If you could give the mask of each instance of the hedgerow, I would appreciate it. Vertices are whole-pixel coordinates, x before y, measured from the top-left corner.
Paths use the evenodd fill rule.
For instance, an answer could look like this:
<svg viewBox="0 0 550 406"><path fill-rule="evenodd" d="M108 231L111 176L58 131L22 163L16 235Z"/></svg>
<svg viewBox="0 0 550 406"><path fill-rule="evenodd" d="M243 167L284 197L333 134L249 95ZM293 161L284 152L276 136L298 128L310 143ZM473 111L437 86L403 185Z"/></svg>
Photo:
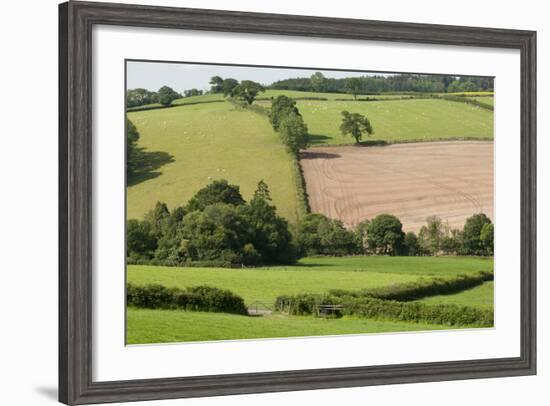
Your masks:
<svg viewBox="0 0 550 406"><path fill-rule="evenodd" d="M457 293L474 287L480 285L485 282L493 280L494 276L493 272L487 271L481 271L476 273L460 275L452 278L435 278L427 279L421 278L417 281L390 285L376 288L362 290L357 292L331 291L331 294L338 296L371 297L386 300L411 301L431 296Z"/></svg>
<svg viewBox="0 0 550 406"><path fill-rule="evenodd" d="M248 312L243 299L239 296L228 290L224 290L213 287L205 286L188 287L184 289L174 288L169 288L162 285L154 284L142 286L138 286L128 283L126 292L127 300L127 305L143 308L160 309L177 309L189 311L222 312L227 313L247 315Z"/></svg>
<svg viewBox="0 0 550 406"><path fill-rule="evenodd" d="M342 314L368 318L382 319L454 326L466 326L489 327L494 323L493 309L482 309L473 307L448 304L430 305L418 302L403 302L366 297L361 297L326 295L302 294L294 296L280 296L276 299L275 308L279 311L288 313L292 315L317 315L319 306L328 305L340 305Z"/></svg>
<svg viewBox="0 0 550 406"><path fill-rule="evenodd" d="M319 307L325 305L342 305L341 314L372 318L382 318L401 321L410 321L449 325L460 325L491 326L493 322L493 309L481 309L467 306L449 305L430 305L411 301L429 296L456 293L481 284L486 281L493 280L493 272L479 272L474 274L462 275L452 278L421 279L417 281L358 291L332 290L325 294L300 294L293 296L277 296L274 306L279 311L288 313L292 315L318 315Z"/></svg>

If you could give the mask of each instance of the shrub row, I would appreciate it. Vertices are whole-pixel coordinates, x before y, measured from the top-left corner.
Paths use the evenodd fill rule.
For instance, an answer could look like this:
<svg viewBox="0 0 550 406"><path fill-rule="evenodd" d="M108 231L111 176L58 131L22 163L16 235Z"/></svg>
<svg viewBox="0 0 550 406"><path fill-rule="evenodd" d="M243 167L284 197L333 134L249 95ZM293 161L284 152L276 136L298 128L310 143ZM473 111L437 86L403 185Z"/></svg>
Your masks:
<svg viewBox="0 0 550 406"><path fill-rule="evenodd" d="M221 99L219 100L209 100L190 102L186 102L179 104L173 104L169 106L159 105L150 105L131 107L127 108L127 112L133 112L160 109L178 107L193 105L200 104L214 103L225 102Z"/></svg>
<svg viewBox="0 0 550 406"><path fill-rule="evenodd" d="M178 309L190 311L222 312L227 313L247 315L248 312L243 299L230 291L207 286L203 286L189 287L185 289L171 288L156 284L142 286L138 286L131 284L127 284L127 305L143 308L160 309Z"/></svg>
<svg viewBox="0 0 550 406"><path fill-rule="evenodd" d="M260 105L256 104L249 104L245 102L242 102L233 98L228 98L227 101L234 105L238 108L248 110L262 115L266 115L266 117L269 113L268 109Z"/></svg>
<svg viewBox="0 0 550 406"><path fill-rule="evenodd" d="M489 327L493 326L494 322L494 314L493 309L486 309L448 304L432 305L416 302L409 303L390 300L368 298L366 299L355 299L347 302L343 310L344 314L351 314L362 317L369 318L381 318L393 320L453 326L466 326Z"/></svg>
<svg viewBox="0 0 550 406"><path fill-rule="evenodd" d="M193 260L179 261L171 259L147 258L138 257L131 254L127 257L126 264L129 265L148 265L172 267L197 267L195 268L207 267L239 268L243 267L243 265L234 264L227 260Z"/></svg>
<svg viewBox="0 0 550 406"><path fill-rule="evenodd" d="M295 97L291 96L287 96L290 98L297 101L300 100L324 101L328 101L328 99L324 97L312 96L307 96L309 97L303 96ZM275 97L271 96L273 97L265 97L257 98L254 100L259 101L270 101L274 99Z"/></svg>
<svg viewBox="0 0 550 406"><path fill-rule="evenodd" d="M469 97L465 97L448 95L443 95L445 96L432 96L435 98L440 98L446 100L464 103L472 105L492 111L494 111L494 106L490 105L491 104L484 103Z"/></svg>
<svg viewBox="0 0 550 406"><path fill-rule="evenodd" d="M311 212L308 195L306 189L306 184L303 172L303 170L298 158L295 155L291 154L292 164L296 186L299 210L300 210L299 217L301 218L305 215Z"/></svg>
<svg viewBox="0 0 550 406"><path fill-rule="evenodd" d="M426 99L433 98L433 96L424 94L425 95L405 95L398 97L371 97L352 99L336 98L335 101L345 101L347 102L352 101L363 102L386 101L411 100L414 99Z"/></svg>
<svg viewBox="0 0 550 406"><path fill-rule="evenodd" d="M330 294L336 296L367 297L386 300L409 301L416 300L430 296L449 294L457 293L477 286L487 281L493 280L494 276L493 272L487 271L482 271L476 273L461 275L451 278L433 278L427 279L421 278L417 281L390 285L382 287L361 290L356 292L352 292L340 290L332 290Z"/></svg>
<svg viewBox="0 0 550 406"><path fill-rule="evenodd" d="M490 327L494 322L494 314L492 309L482 309L473 307L443 304L437 305L429 305L417 302L403 302L366 297L360 297L306 294L292 296L280 296L276 299L275 308L280 311L287 312L292 315L316 315L320 305L342 305L341 311L343 315L352 315L367 318L376 318L399 321L416 322L453 326L467 326Z"/></svg>

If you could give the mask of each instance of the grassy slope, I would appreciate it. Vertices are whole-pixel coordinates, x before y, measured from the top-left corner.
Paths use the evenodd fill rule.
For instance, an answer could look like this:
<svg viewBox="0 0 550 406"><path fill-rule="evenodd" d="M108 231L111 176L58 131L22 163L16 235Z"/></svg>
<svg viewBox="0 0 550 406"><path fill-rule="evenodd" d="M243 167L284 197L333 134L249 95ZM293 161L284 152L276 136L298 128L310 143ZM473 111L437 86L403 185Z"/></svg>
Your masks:
<svg viewBox="0 0 550 406"><path fill-rule="evenodd" d="M494 301L494 283L491 281L476 287L456 294L448 295L441 295L429 297L419 301L428 304L439 304L443 303L448 304L453 304L486 308L492 308Z"/></svg>
<svg viewBox="0 0 550 406"><path fill-rule="evenodd" d="M370 333L450 329L446 326L365 319L346 317L339 319L327 319L308 317L286 317L282 316L260 317L252 317L215 313L189 312L173 310L156 310L129 308L127 315L127 344L137 344L216 340L245 339L347 334L361 334Z"/></svg>
<svg viewBox="0 0 550 406"><path fill-rule="evenodd" d="M315 143L340 144L348 144L354 142L351 137L341 135L339 128L341 121L341 111L346 110L367 115L376 132L371 136L363 140L381 140L389 142L412 141L425 141L443 139L459 139L463 138L484 139L493 139L493 115L491 111L467 104L443 100L429 99L413 99L407 100L368 102L341 102L337 101L329 102L304 100L297 103Z"/></svg>
<svg viewBox="0 0 550 406"><path fill-rule="evenodd" d="M140 285L155 283L171 286L184 287L204 284L228 289L242 296L248 304L258 300L268 305L272 304L278 295L304 292L321 293L333 289L355 290L386 285L394 283L411 281L423 276L450 276L473 271L488 270L492 269L492 260L473 258L433 257L406 257L359 256L355 257L331 258L306 258L301 260L302 266L283 266L268 268L243 269L203 268L182 268L133 265L128 267L127 278L129 282Z"/></svg>
<svg viewBox="0 0 550 406"><path fill-rule="evenodd" d="M184 204L195 192L215 179L224 178L233 183L240 185L243 196L247 199L251 197L258 181L263 179L269 185L273 201L282 216L295 223L297 212L296 188L290 159L266 118L255 113L244 111L236 111L231 104L224 102L177 107L165 109L128 113L128 117L134 122L140 133L139 145L145 147L147 151L162 151L173 155L175 161L161 167L158 171L161 175L129 187L127 191L128 203L128 218L141 218L159 200L166 202L171 207Z"/></svg>

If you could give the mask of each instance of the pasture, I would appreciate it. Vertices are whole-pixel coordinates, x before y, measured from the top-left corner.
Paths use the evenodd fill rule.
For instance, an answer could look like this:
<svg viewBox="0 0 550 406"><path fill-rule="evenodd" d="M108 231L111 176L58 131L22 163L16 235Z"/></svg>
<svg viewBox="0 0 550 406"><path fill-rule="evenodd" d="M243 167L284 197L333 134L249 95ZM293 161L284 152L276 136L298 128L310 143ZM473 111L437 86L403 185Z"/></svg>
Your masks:
<svg viewBox="0 0 550 406"><path fill-rule="evenodd" d="M214 94L179 99L174 102L176 107L144 111L128 111L128 117L136 126L140 134L139 144L151 158L149 172L128 180L127 197L127 218L140 218L160 200L166 202L170 208L185 204L192 195L213 180L222 178L239 185L245 199L250 199L258 181L262 179L269 185L272 197L280 215L294 225L299 215L295 174L289 157L277 134L273 131L266 116L236 108L228 102L201 103L220 100L220 94ZM367 115L374 126L375 134L363 140L386 143L448 139L491 139L493 122L491 111L462 103L432 99L420 99L368 102L354 102L351 95L343 94L268 90L261 98L286 94L293 97L326 97L329 101L299 100L297 104L309 129L313 146L323 144L352 144L352 137L340 135L341 111L345 109ZM335 101L336 98L349 98L350 101ZM397 94L388 97L403 97ZM345 210L355 210L354 206ZM259 103L271 103L267 100Z"/></svg>
<svg viewBox="0 0 550 406"><path fill-rule="evenodd" d="M394 214L402 221L404 230L418 232L425 223L428 216L437 215L452 228L462 228L465 219L476 213L483 212L493 219L493 142L461 142L418 143L401 144L379 147L331 147L311 149L301 152L301 163L304 173L309 201L312 211L342 220L346 226L353 227L365 219L371 219L382 213ZM470 107L464 104L455 104Z"/></svg>
<svg viewBox="0 0 550 406"><path fill-rule="evenodd" d="M185 268L142 265L128 265L127 270L127 281L135 285L160 284L169 287L185 288L190 286L207 285L230 290L243 297L248 306L257 300L271 307L278 295L294 295L300 293L325 293L332 289L357 290L413 281L421 277L449 277L471 272L492 270L492 259L465 257L398 257L376 256L355 256L353 257L332 257L304 258L295 266L281 266L244 269L212 268Z"/></svg>
<svg viewBox="0 0 550 406"><path fill-rule="evenodd" d="M488 281L479 286L464 291L457 294L430 296L419 301L426 304L453 304L486 308L492 308L494 303L494 281Z"/></svg>
<svg viewBox="0 0 550 406"><path fill-rule="evenodd" d="M471 139L476 140L493 140L493 115L491 111L464 103L450 101L439 99L411 99L407 100L360 102L298 100L297 105L307 125L312 138L312 144L329 144L333 145L354 143L352 137L341 135L339 127L342 120L341 111L346 110L352 113L359 113L368 117L374 129L374 134L363 138L364 142L384 142L388 143L418 141L451 140Z"/></svg>
<svg viewBox="0 0 550 406"><path fill-rule="evenodd" d="M248 269L204 268L182 268L147 266L127 266L127 281L135 285L155 283L173 287L208 285L231 290L244 298L248 306L254 307L254 302L260 300L270 307L277 296L284 294L290 295L302 292L321 293L337 288L351 290L374 287L432 277L450 277L455 275L492 269L493 261L489 258L461 257L412 257L357 256L353 257L335 257L303 258L297 266L283 266ZM264 338L342 334L357 334L448 329L448 326L346 316L340 319L329 319L306 316L290 316L274 312L261 317L251 317L219 313L191 312L178 310L142 309L129 307L127 313L127 340L128 344ZM488 306L492 301L492 282L457 294L423 299L435 303L454 303L475 306Z"/></svg>
<svg viewBox="0 0 550 406"><path fill-rule="evenodd" d="M351 334L384 333L449 329L453 327L429 324L401 322L350 317L345 317L341 319L327 319L304 316L290 316L276 315L264 317L250 317L220 313L190 312L169 310L128 308L127 315L127 344L143 344L221 340L250 339Z"/></svg>
<svg viewBox="0 0 550 406"><path fill-rule="evenodd" d="M237 110L228 102L202 104L128 113L128 117L136 126L140 134L139 144L151 157L153 170L138 179L129 179L127 190L127 218L140 218L159 201L165 201L170 208L185 204L198 190L217 179L225 179L240 186L242 195L247 200L251 198L258 182L263 179L269 186L273 202L282 216L294 224L297 216L297 192L292 163L280 140L265 117L249 111Z"/></svg>

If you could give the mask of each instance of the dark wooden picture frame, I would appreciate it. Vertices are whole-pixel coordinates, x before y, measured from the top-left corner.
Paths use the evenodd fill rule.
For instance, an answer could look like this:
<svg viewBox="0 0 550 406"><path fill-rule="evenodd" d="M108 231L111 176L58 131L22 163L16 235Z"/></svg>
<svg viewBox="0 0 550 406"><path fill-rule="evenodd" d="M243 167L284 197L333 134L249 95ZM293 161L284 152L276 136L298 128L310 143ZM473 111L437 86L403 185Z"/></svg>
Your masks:
<svg viewBox="0 0 550 406"><path fill-rule="evenodd" d="M536 32L526 31L404 23L223 11L79 2L69 2L59 5L59 401L68 404L80 404L240 394L465 379L529 375L536 374ZM360 367L338 368L125 381L93 382L92 377L92 203L92 27L97 24L124 26L199 30L399 42L518 49L521 55L521 339L521 352L518 358L507 358Z"/></svg>

